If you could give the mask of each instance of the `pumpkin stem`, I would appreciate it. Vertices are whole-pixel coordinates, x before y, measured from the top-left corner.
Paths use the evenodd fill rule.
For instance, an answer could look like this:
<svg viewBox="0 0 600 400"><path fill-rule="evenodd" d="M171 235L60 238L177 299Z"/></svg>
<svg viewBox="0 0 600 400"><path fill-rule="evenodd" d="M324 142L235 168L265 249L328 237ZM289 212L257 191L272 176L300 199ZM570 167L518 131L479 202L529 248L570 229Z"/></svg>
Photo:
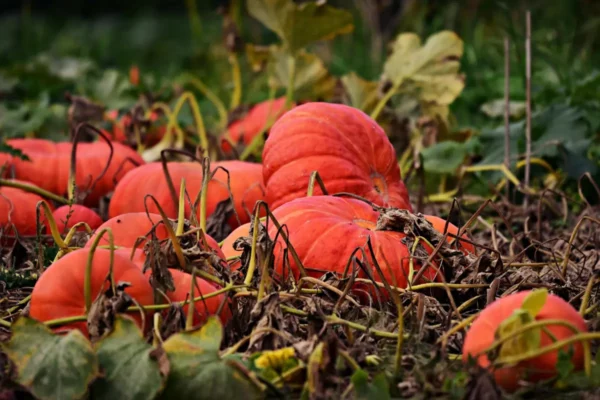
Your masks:
<svg viewBox="0 0 600 400"><path fill-rule="evenodd" d="M185 328L186 331L190 331L193 327L193 320L195 309L195 304L194 293L196 277L196 268L193 267L191 277L191 286L189 294L190 298L190 304L188 308L188 312L186 317Z"/></svg>
<svg viewBox="0 0 600 400"><path fill-rule="evenodd" d="M202 161L203 171L200 204L200 226L202 231L206 232L206 207L207 199L208 185L211 179L210 162L210 157L204 157Z"/></svg>
<svg viewBox="0 0 600 400"><path fill-rule="evenodd" d="M248 286L251 284L254 273L256 266L256 252L257 242L259 227L259 219L260 207L258 203L255 208L253 220L253 226L252 243L250 259L249 265L245 279L244 284ZM262 277L261 278L261 289L264 290L263 286ZM259 296L262 294L259 288Z"/></svg>
<svg viewBox="0 0 600 400"><path fill-rule="evenodd" d="M288 73L289 78L286 93L286 101L285 106L287 110L292 104L294 99L295 80L296 72L296 59L294 55L288 55Z"/></svg>
<svg viewBox="0 0 600 400"><path fill-rule="evenodd" d="M241 101L242 93L242 81L240 67L238 59L236 53L232 51L229 55L229 61L231 65L232 71L232 75L234 84L234 88L231 100L230 111L238 107Z"/></svg>
<svg viewBox="0 0 600 400"><path fill-rule="evenodd" d="M51 231L52 238L53 238L57 246L62 250L66 251L68 250L68 246L62 238L59 231L55 220L52 214L50 207L46 201L42 200L37 203L36 208L36 215L39 216L39 210L41 206L47 222ZM39 218L37 218L36 225L40 226Z"/></svg>
<svg viewBox="0 0 600 400"><path fill-rule="evenodd" d="M110 166L114 153L114 149L111 140L101 131L89 123L81 123L76 127L71 155L68 186L69 201L76 202L75 196L76 190L76 152L77 146L80 140L80 135L83 130L86 129L97 135L105 141L109 147L109 153L108 160L101 172L94 180L86 191L86 195L93 191L98 182L102 179L107 172Z"/></svg>
<svg viewBox="0 0 600 400"><path fill-rule="evenodd" d="M163 340L161 336L160 330L160 326L162 323L162 317L160 313L155 313L153 317L153 347L156 348L163 343Z"/></svg>
<svg viewBox="0 0 600 400"><path fill-rule="evenodd" d="M271 112L273 105L276 92L276 88L273 84L269 88L269 108L267 114L268 118L261 130L253 139L249 145L245 147L242 153L239 158L241 161L245 160L258 149L264 140L263 136L266 131L270 129L270 128L274 122L274 119ZM231 148L235 148L233 144Z"/></svg>
<svg viewBox="0 0 600 400"><path fill-rule="evenodd" d="M0 179L0 187L4 186L9 187L20 189L26 192L33 193L45 198L52 200L60 204L67 205L69 204L69 200L31 184L14 180Z"/></svg>
<svg viewBox="0 0 600 400"><path fill-rule="evenodd" d="M309 180L307 193L307 197L309 197L313 196L315 181L318 183L323 195L329 195L328 191L326 190L325 185L318 171L314 170L316 171L311 172L311 174Z"/></svg>
<svg viewBox="0 0 600 400"><path fill-rule="evenodd" d="M167 154L171 153L183 155L188 157L195 161L201 162L195 155L187 151L183 150L167 148L160 151L160 157L163 171L171 197L171 199L174 204L178 203L178 197L173 181L169 172L168 167Z"/></svg>
<svg viewBox="0 0 600 400"><path fill-rule="evenodd" d="M190 91L185 91L180 97L174 108L172 117L173 121L170 121L170 125L175 122L186 100L192 112L195 121L196 127L196 131L199 137L200 144L204 155L208 153L208 139L201 112L198 104L194 96Z"/></svg>
<svg viewBox="0 0 600 400"><path fill-rule="evenodd" d="M167 231L168 235L171 240L175 253L181 268L185 270L186 261L177 236L173 230L171 223L169 219L160 205L154 196L147 194L144 198L144 202L149 198L153 201L163 221L164 226Z"/></svg>
<svg viewBox="0 0 600 400"><path fill-rule="evenodd" d="M116 294L116 287L113 274L114 258L114 237L111 228L102 228L94 238L91 245L86 264L84 279L84 290L85 314L87 315L92 305L91 291L92 281L92 271L93 257L101 239L107 232L109 240L110 260L108 277L110 281L112 292Z"/></svg>
<svg viewBox="0 0 600 400"><path fill-rule="evenodd" d="M195 77L188 73L182 75L182 80L190 84L200 91L215 107L219 115L219 126L223 129L227 126L228 116L227 110L224 104L215 93L208 88L201 80ZM241 97L241 77L240 79L240 99ZM236 83L235 80L235 73L234 76L234 83ZM239 105L239 99L238 102Z"/></svg>
<svg viewBox="0 0 600 400"><path fill-rule="evenodd" d="M178 216L176 232L176 236L180 236L184 233L185 211L185 178L182 178L180 188L180 193L178 205Z"/></svg>

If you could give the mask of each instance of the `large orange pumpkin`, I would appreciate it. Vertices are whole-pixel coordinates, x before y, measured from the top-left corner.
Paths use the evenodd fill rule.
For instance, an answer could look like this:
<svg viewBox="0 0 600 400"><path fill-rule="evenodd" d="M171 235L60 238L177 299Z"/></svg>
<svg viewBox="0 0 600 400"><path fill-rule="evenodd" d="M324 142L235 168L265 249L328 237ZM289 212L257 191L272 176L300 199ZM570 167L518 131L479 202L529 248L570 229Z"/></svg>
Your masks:
<svg viewBox="0 0 600 400"><path fill-rule="evenodd" d="M44 272L36 283L31 295L30 310L30 317L40 321L47 321L55 319L85 315L84 285L86 265L90 249L79 249L68 254L56 261ZM127 282L131 285L124 290L142 306L153 304L154 300L153 290L148 280L137 265L118 254L114 254L113 275L115 282ZM91 280L91 297L93 302L101 292L102 293L109 289L110 284L107 279L110 263L110 251L105 249L96 249L93 256ZM75 322L55 329L80 329L86 336L88 332L86 322ZM129 314L141 325L141 317L138 312Z"/></svg>
<svg viewBox="0 0 600 400"><path fill-rule="evenodd" d="M376 230L379 213L366 203L355 199L327 196L314 196L293 200L283 205L274 211L274 216L281 225L285 224L289 233L289 239L309 276L319 277L327 272L342 274L355 248L366 246L366 240L370 237L375 256L385 278L391 286L395 283L399 287L406 287L410 266L409 249L400 241L406 236L402 233L393 231L380 231ZM280 235L274 250L276 274L285 278L289 276L288 271L284 269L283 253L287 243ZM296 279L300 276L300 271L292 256L288 255L291 271ZM376 282L381 282L381 278L370 260L370 254L367 249L368 265ZM435 280L437 272L434 268L427 268L422 277L428 280ZM274 224L270 224L269 236L274 239L277 231ZM364 271L359 269L359 277L368 278ZM419 269L419 262L414 260L415 271ZM355 256L362 258L359 251Z"/></svg>
<svg viewBox="0 0 600 400"><path fill-rule="evenodd" d="M309 178L312 171L318 171L329 193L350 192L363 197L379 205L412 210L407 191L401 177L395 151L382 128L362 111L345 105L315 102L301 105L284 114L272 127L263 152L263 173L268 203L274 208L294 199L306 196ZM314 194L322 194L317 184Z"/></svg>
<svg viewBox="0 0 600 400"><path fill-rule="evenodd" d="M225 153L232 152L231 144L236 145L240 145L248 146L254 139L265 127L268 129L268 123L273 124L286 110L285 106L286 100L285 96L277 99L264 101L253 106L244 117L231 123L224 134L222 142L222 148Z"/></svg>
<svg viewBox="0 0 600 400"><path fill-rule="evenodd" d="M463 347L463 361L467 361L471 357L477 357L477 362L484 368L490 367L490 362L486 354L482 354L495 340L495 334L501 323L511 316L517 309L521 308L525 298L530 295L531 291L522 291L497 300L486 307L474 321L467 333ZM553 351L543 355L523 361L513 366L509 366L493 371L495 379L499 385L509 391L517 389L521 380L532 382L549 379L557 375L558 351ZM549 294L540 312L534 317L536 321L551 320L561 320L569 323L582 332L587 332L587 327L583 318L570 304L557 296ZM549 334L550 334L558 341L569 338L575 333L567 327L559 325L546 325L546 332L541 331L541 348L554 343ZM576 370L582 369L584 358L582 344L578 343L573 346L574 350L571 361ZM568 348L563 349L566 353Z"/></svg>
<svg viewBox="0 0 600 400"><path fill-rule="evenodd" d="M154 196L165 212L171 218L177 218L178 204L173 202L161 163L149 163L130 172L120 181L116 188L109 207L109 216L114 217L125 213L140 212L146 210L144 197L150 194ZM231 189L235 207L242 224L250 220L250 214L256 202L264 197L262 181L262 168L260 164L238 161L225 161L212 164L213 170L219 166L229 170ZM193 202L201 190L202 184L202 167L199 163L185 162L169 162L168 169L178 197L182 179L186 180L186 190ZM222 170L218 170L213 179L208 183L207 216L211 215L216 209L219 203L229 198L229 193L227 187L227 174ZM147 208L150 212L158 212L157 208L151 200L146 200ZM227 221L232 228L239 226L233 214ZM191 208L186 199L185 208L186 215L190 214ZM199 206L196 214L199 216Z"/></svg>
<svg viewBox="0 0 600 400"><path fill-rule="evenodd" d="M15 178L32 183L50 192L60 195L67 194L71 154L73 144L69 142L57 143L42 139L11 139L6 142L12 147L20 150L29 157L30 162L14 157L9 161L15 173ZM85 205L95 205L101 197L112 191L115 186L114 182L120 180L127 172L135 167L134 163L143 164L144 162L140 155L130 148L113 141L113 156L107 171L94 187L85 200ZM79 143L77 150L76 185L82 191L88 188L100 175L106 166L110 152L109 146L103 142L95 142L93 143Z"/></svg>

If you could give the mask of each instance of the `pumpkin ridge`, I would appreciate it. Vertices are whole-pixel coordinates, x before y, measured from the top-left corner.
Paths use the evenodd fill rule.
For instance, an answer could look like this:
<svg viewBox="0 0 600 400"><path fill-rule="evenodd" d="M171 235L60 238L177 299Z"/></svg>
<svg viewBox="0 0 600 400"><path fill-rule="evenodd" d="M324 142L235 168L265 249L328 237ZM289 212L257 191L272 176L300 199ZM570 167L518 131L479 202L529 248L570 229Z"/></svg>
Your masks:
<svg viewBox="0 0 600 400"><path fill-rule="evenodd" d="M367 157L356 144L345 135L343 133L336 124L329 120L319 116L311 115L303 117L306 120L315 120L321 123L327 127L332 129L336 131L337 137L343 145L343 147L361 158L362 158L363 166L368 167L370 164ZM297 133L293 136L297 137L303 135L309 135L310 133L321 136L324 132L312 131L306 131L299 133ZM288 120L282 120L281 126ZM293 120L292 123L297 124L297 120ZM350 146L347 146L349 142ZM352 148L355 151L351 151ZM352 116L353 120L355 118ZM371 147L373 146L371 143Z"/></svg>

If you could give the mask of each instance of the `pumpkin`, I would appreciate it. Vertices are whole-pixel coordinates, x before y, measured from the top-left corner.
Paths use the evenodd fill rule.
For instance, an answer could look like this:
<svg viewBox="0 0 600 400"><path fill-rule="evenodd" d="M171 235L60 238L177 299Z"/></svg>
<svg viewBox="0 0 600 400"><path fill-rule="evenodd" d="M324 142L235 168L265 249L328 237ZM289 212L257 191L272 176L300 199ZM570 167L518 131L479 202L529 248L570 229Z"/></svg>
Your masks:
<svg viewBox="0 0 600 400"><path fill-rule="evenodd" d="M446 220L436 216L430 215L424 215L425 219L426 219L431 223L435 230L442 234L447 233L454 235L458 235L459 228L449 222L446 231ZM476 254L475 247L470 243L464 240L459 240L458 244L460 248L465 254L470 253ZM455 237L448 235L446 241L451 244L457 240ZM469 239L467 235L465 234L460 236L465 239Z"/></svg>
<svg viewBox="0 0 600 400"><path fill-rule="evenodd" d="M242 251L239 251L234 248L233 245L236 240L241 237L245 237L249 236L249 232L251 224L251 222L249 222L240 226L231 232L224 240L221 244L221 249L223 253L226 260L236 257L240 257L242 255ZM241 262L239 259L229 264L230 270L238 270L241 266Z"/></svg>
<svg viewBox="0 0 600 400"><path fill-rule="evenodd" d="M286 225L291 243L298 255L309 276L319 277L328 272L342 274L352 254L356 248L365 246L369 236L378 263L388 284L406 288L409 269L409 249L400 241L406 236L402 233L393 231L379 231L375 229L379 215L371 206L360 200L329 196L313 196L293 200L276 209L273 213L279 224ZM288 271L284 269L283 257L286 242L280 234L274 249L275 272L284 279L288 277ZM299 277L300 271L292 256L288 255L291 271L295 279ZM368 267L372 269L372 275L375 281L381 282L380 276L370 260L371 256L367 249ZM425 280L434 280L436 276L436 269L428 268L423 274ZM269 224L269 237L273 239L277 232L275 224ZM367 278L365 272L359 269L358 278ZM414 263L415 270L420 269L416 259ZM358 251L355 256L363 258Z"/></svg>
<svg viewBox="0 0 600 400"><path fill-rule="evenodd" d="M85 315L84 285L86 265L90 249L80 249L69 253L55 262L44 272L36 283L31 294L30 309L30 317L43 322L55 319ZM125 292L143 306L153 304L154 300L153 290L148 280L137 265L118 254L114 254L113 271L114 282L128 282L130 286L125 288ZM106 249L97 249L93 255L91 281L91 295L92 301L96 299L98 295L109 289L111 283L106 279L109 272L110 260L110 251ZM71 323L54 329L61 330L78 329L87 335L88 331L85 321ZM133 312L128 314L141 326L141 317L139 312Z"/></svg>
<svg viewBox="0 0 600 400"><path fill-rule="evenodd" d="M30 161L25 161L15 157L9 162L14 170L15 178L29 182L58 195L65 195L67 192L72 146L72 142L56 143L42 139L13 139L6 141L10 146L20 150L29 157ZM115 186L114 182L120 180L127 172L135 167L134 163L143 164L144 162L140 155L130 148L113 141L113 157L105 174L96 183L86 198L84 205L96 205L99 199L113 190ZM92 143L79 143L77 149L76 182L77 187L83 190L87 189L100 175L106 166L110 152L109 146L103 142L96 142Z"/></svg>
<svg viewBox="0 0 600 400"><path fill-rule="evenodd" d="M253 106L244 117L233 122L229 125L225 133L221 142L222 149L226 154L232 152L232 144L235 146L240 145L247 146L253 141L256 136L262 132L264 128L268 128L269 123L272 125L286 110L285 106L286 100L285 96L277 99L264 101Z"/></svg>
<svg viewBox="0 0 600 400"><path fill-rule="evenodd" d="M3 236L6 235L14 236L16 234L14 230L21 236L36 235L36 207L38 203L43 200L39 195L16 188L5 186L0 186L0 227L3 231ZM7 246L9 243L5 242L5 238L0 238ZM52 205L48 203L52 211Z"/></svg>
<svg viewBox="0 0 600 400"><path fill-rule="evenodd" d="M170 301L175 302L185 301L190 298L190 292L192 281L192 275L186 273L180 270L170 269L172 275L175 288L173 292L167 291L166 294ZM218 309L226 294L220 294L216 296L194 302L195 311L193 321L194 326L198 325L206 321L207 317L211 315L216 315ZM193 294L194 297L205 296L220 289L215 285L197 276ZM231 318L231 311L227 301L222 309L219 317L224 324ZM186 316L190 305L185 305L183 309Z"/></svg>
<svg viewBox="0 0 600 400"><path fill-rule="evenodd" d="M99 227L103 222L100 216L96 212L89 208L78 204L74 204L70 206L66 205L58 208L52 213L53 217L57 224L58 229L60 233L68 232L76 223L84 222L93 230ZM86 230L84 226L79 226L76 231L84 231ZM50 229L47 225L47 233L50 233Z"/></svg>
<svg viewBox="0 0 600 400"><path fill-rule="evenodd" d="M163 240L168 238L168 233L163 223L158 223L162 221L160 214L147 214L143 212L123 214L110 219L97 228L97 233L106 228L110 228L113 235L114 245L129 250L135 246L138 238L147 237L137 245L136 249L142 249L150 236L145 236L150 233L152 227L156 225L155 233L158 240ZM206 240L209 247L221 258L225 258L217 242L210 236L205 234ZM108 234L104 234L99 241L99 245L107 247L110 243ZM90 247L94 240L97 234L94 234L87 243L85 247Z"/></svg>
<svg viewBox="0 0 600 400"><path fill-rule="evenodd" d="M114 217L125 213L146 211L144 196L153 195L166 214L171 218L177 218L178 204L173 202L161 163L156 162L141 166L129 172L118 184L113 195L109 209L109 216ZM219 166L225 168L229 171L231 187L235 208L242 224L250 221L250 214L257 200L263 199L262 168L260 164L238 161L224 161L212 164L213 170ZM202 187L202 167L199 163L187 162L168 162L168 169L178 197L179 196L181 179L186 179L186 189L190 199L195 200ZM213 179L209 182L207 196L207 217L214 213L219 203L229 198L229 192L227 188L227 175L224 171L219 169ZM150 212L158 212L157 206L150 200L146 200L147 208ZM232 229L239 225L233 214L227 220ZM190 215L191 209L190 204L186 200L185 207L185 214ZM199 206L197 212L198 218L200 213Z"/></svg>
<svg viewBox="0 0 600 400"><path fill-rule="evenodd" d="M263 151L263 173L267 199L270 206L275 208L294 199L306 196L309 178L312 171L317 170L329 193L349 192L370 200L377 205L412 210L406 188L401 178L395 151L382 128L362 111L345 105L315 102L296 107L283 115L272 127ZM321 189L315 184L314 194L322 194Z"/></svg>
<svg viewBox="0 0 600 400"><path fill-rule="evenodd" d="M514 312L522 307L525 299L533 292L523 291L496 300L486 307L473 322L466 335L462 351L463 361L467 362L470 357L476 358L479 365L484 368L490 368L490 362L486 354L482 354L495 340L496 332L503 321L512 316ZM517 389L520 381L536 382L556 377L557 371L558 351L552 351L537 357L520 362L518 364L497 369L493 371L496 382L506 390L513 391ZM537 321L550 320L560 320L570 323L581 332L586 332L587 328L584 319L570 304L557 296L549 294L543 306L534 318ZM567 327L559 325L546 325L546 332L541 331L541 348L554 343L550 336L554 336L557 341L567 339L576 333ZM581 343L576 343L573 347L571 362L577 371L583 368L584 355ZM522 354L524 349L511 349L507 350L515 355ZM568 348L562 349L568 353Z"/></svg>
<svg viewBox="0 0 600 400"><path fill-rule="evenodd" d="M129 140L129 136L128 131L132 122L132 118L129 113L124 115L119 119L117 110L112 110L107 113L107 118L113 122L112 132L103 131L114 140L121 143L127 143ZM159 112L154 111L149 114L149 120L152 125L146 133L144 144L151 146L159 142L166 132L166 125L153 126L160 118Z"/></svg>

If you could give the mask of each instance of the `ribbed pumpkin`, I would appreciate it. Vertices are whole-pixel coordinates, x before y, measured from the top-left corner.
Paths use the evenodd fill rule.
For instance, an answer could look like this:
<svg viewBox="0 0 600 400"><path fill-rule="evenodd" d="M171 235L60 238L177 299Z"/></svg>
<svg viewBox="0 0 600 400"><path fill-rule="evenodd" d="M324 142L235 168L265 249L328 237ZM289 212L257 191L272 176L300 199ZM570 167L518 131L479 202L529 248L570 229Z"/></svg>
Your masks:
<svg viewBox="0 0 600 400"><path fill-rule="evenodd" d="M248 146L254 139L266 126L268 131L268 123L273 124L286 111L285 106L286 100L285 96L277 99L264 101L253 106L244 117L231 123L224 135L224 139L228 139L222 141L222 148L225 153L232 152L231 144L236 145L240 145Z"/></svg>
<svg viewBox="0 0 600 400"><path fill-rule="evenodd" d="M490 362L486 354L482 354L496 339L496 332L502 322L513 315L516 310L521 308L526 297L530 295L532 291L522 291L499 299L487 306L474 321L468 330L463 347L463 361L467 362L470 356L476 358L479 365L484 368L490 368ZM537 357L523 361L515 365L505 367L493 371L496 382L506 390L513 391L519 387L520 381L537 382L555 377L557 373L558 351L552 351ZM571 324L581 332L587 332L587 326L582 316L568 303L558 296L549 294L544 305L535 317L535 321L554 320L563 321ZM576 333L564 325L550 324L545 327L545 331L540 332L541 336L540 346L545 347L556 341L567 339ZM574 351L570 360L576 370L583 369L584 357L582 343L576 343L571 347ZM525 350L519 349L515 355L521 354ZM562 348L564 352L568 354L569 348Z"/></svg>
<svg viewBox="0 0 600 400"><path fill-rule="evenodd" d="M56 261L44 272L36 283L31 295L30 310L30 317L40 321L44 321L75 316L81 316L85 314L84 284L86 265L90 249L79 249L68 254ZM154 297L152 287L137 265L118 254L114 254L113 275L115 282L127 282L131 285L124 290L141 305L151 305L154 301ZM109 272L110 260L110 251L105 249L96 249L93 256L91 280L91 300L95 300L100 293L107 291L111 283L106 279ZM88 332L86 322L76 322L55 328L59 330L72 329L80 329L86 336ZM128 314L141 325L141 317L138 312Z"/></svg>
<svg viewBox="0 0 600 400"><path fill-rule="evenodd" d="M263 152L263 173L268 203L274 208L294 199L306 196L309 178L312 171L318 171L329 193L349 192L365 198L379 205L411 210L408 194L401 177L395 150L383 130L375 121L359 110L345 105L315 102L301 105L284 114L272 127ZM314 194L323 194L317 184Z"/></svg>
<svg viewBox="0 0 600 400"><path fill-rule="evenodd" d="M15 157L11 158L10 163L15 172L15 178L32 183L46 190L59 195L67 194L68 181L72 148L72 142L57 143L42 139L11 139L6 142L11 146L20 150L29 157L30 161L26 161ZM113 141L113 157L106 173L96 184L85 200L86 205L96 205L99 199L113 190L115 186L114 182L119 180L129 171L136 166L129 160L142 165L144 162L140 155L130 148ZM77 149L76 184L80 191L87 189L92 182L98 177L106 166L110 152L109 146L103 142L96 142L92 143L79 143Z"/></svg>
<svg viewBox="0 0 600 400"><path fill-rule="evenodd" d="M368 237L370 237L376 258L385 278L392 286L395 282L398 287L406 287L410 264L410 250L400 241L406 236L401 232L375 230L379 215L372 207L360 200L329 196L314 196L293 200L283 205L274 211L274 216L281 225L285 224L289 233L289 238L309 276L319 277L327 272L343 273L350 257L356 248L365 246ZM276 274L285 278L289 277L289 271L284 269L283 251L286 247L285 240L280 236L274 250ZM292 256L288 255L291 271L296 279L300 276L300 271ZM429 268L422 274L425 280L434 280L437 274L434 268ZM369 267L375 280L381 282L381 279L373 266L368 251ZM269 226L269 236L274 239L277 230L273 223ZM358 277L367 278L366 274L361 269ZM415 259L414 264L415 270L419 270L419 263ZM360 258L360 252L354 254Z"/></svg>
<svg viewBox="0 0 600 400"><path fill-rule="evenodd" d="M166 213L171 218L176 218L178 206L172 199L161 163L149 163L130 172L120 181L116 188L110 204L109 216L114 217L125 213L136 212L141 212L145 210L144 197L149 194L153 195ZM238 161L224 161L211 164L213 170L220 166L227 169L230 175L231 192L233 196L235 207L242 224L250 220L249 212L251 213L256 201L263 199L264 195L262 181L262 168L260 164ZM202 184L202 167L199 163L185 162L169 162L168 168L178 197L179 195L181 179L186 179L186 190L193 202L201 190ZM223 170L219 170L208 185L207 216L211 215L216 209L219 203L229 198L229 193L227 189L227 175ZM148 199L146 203L148 211L153 212L158 211L154 203ZM239 226L233 214L227 221L232 228ZM190 213L190 204L186 201L185 205L186 215Z"/></svg>

